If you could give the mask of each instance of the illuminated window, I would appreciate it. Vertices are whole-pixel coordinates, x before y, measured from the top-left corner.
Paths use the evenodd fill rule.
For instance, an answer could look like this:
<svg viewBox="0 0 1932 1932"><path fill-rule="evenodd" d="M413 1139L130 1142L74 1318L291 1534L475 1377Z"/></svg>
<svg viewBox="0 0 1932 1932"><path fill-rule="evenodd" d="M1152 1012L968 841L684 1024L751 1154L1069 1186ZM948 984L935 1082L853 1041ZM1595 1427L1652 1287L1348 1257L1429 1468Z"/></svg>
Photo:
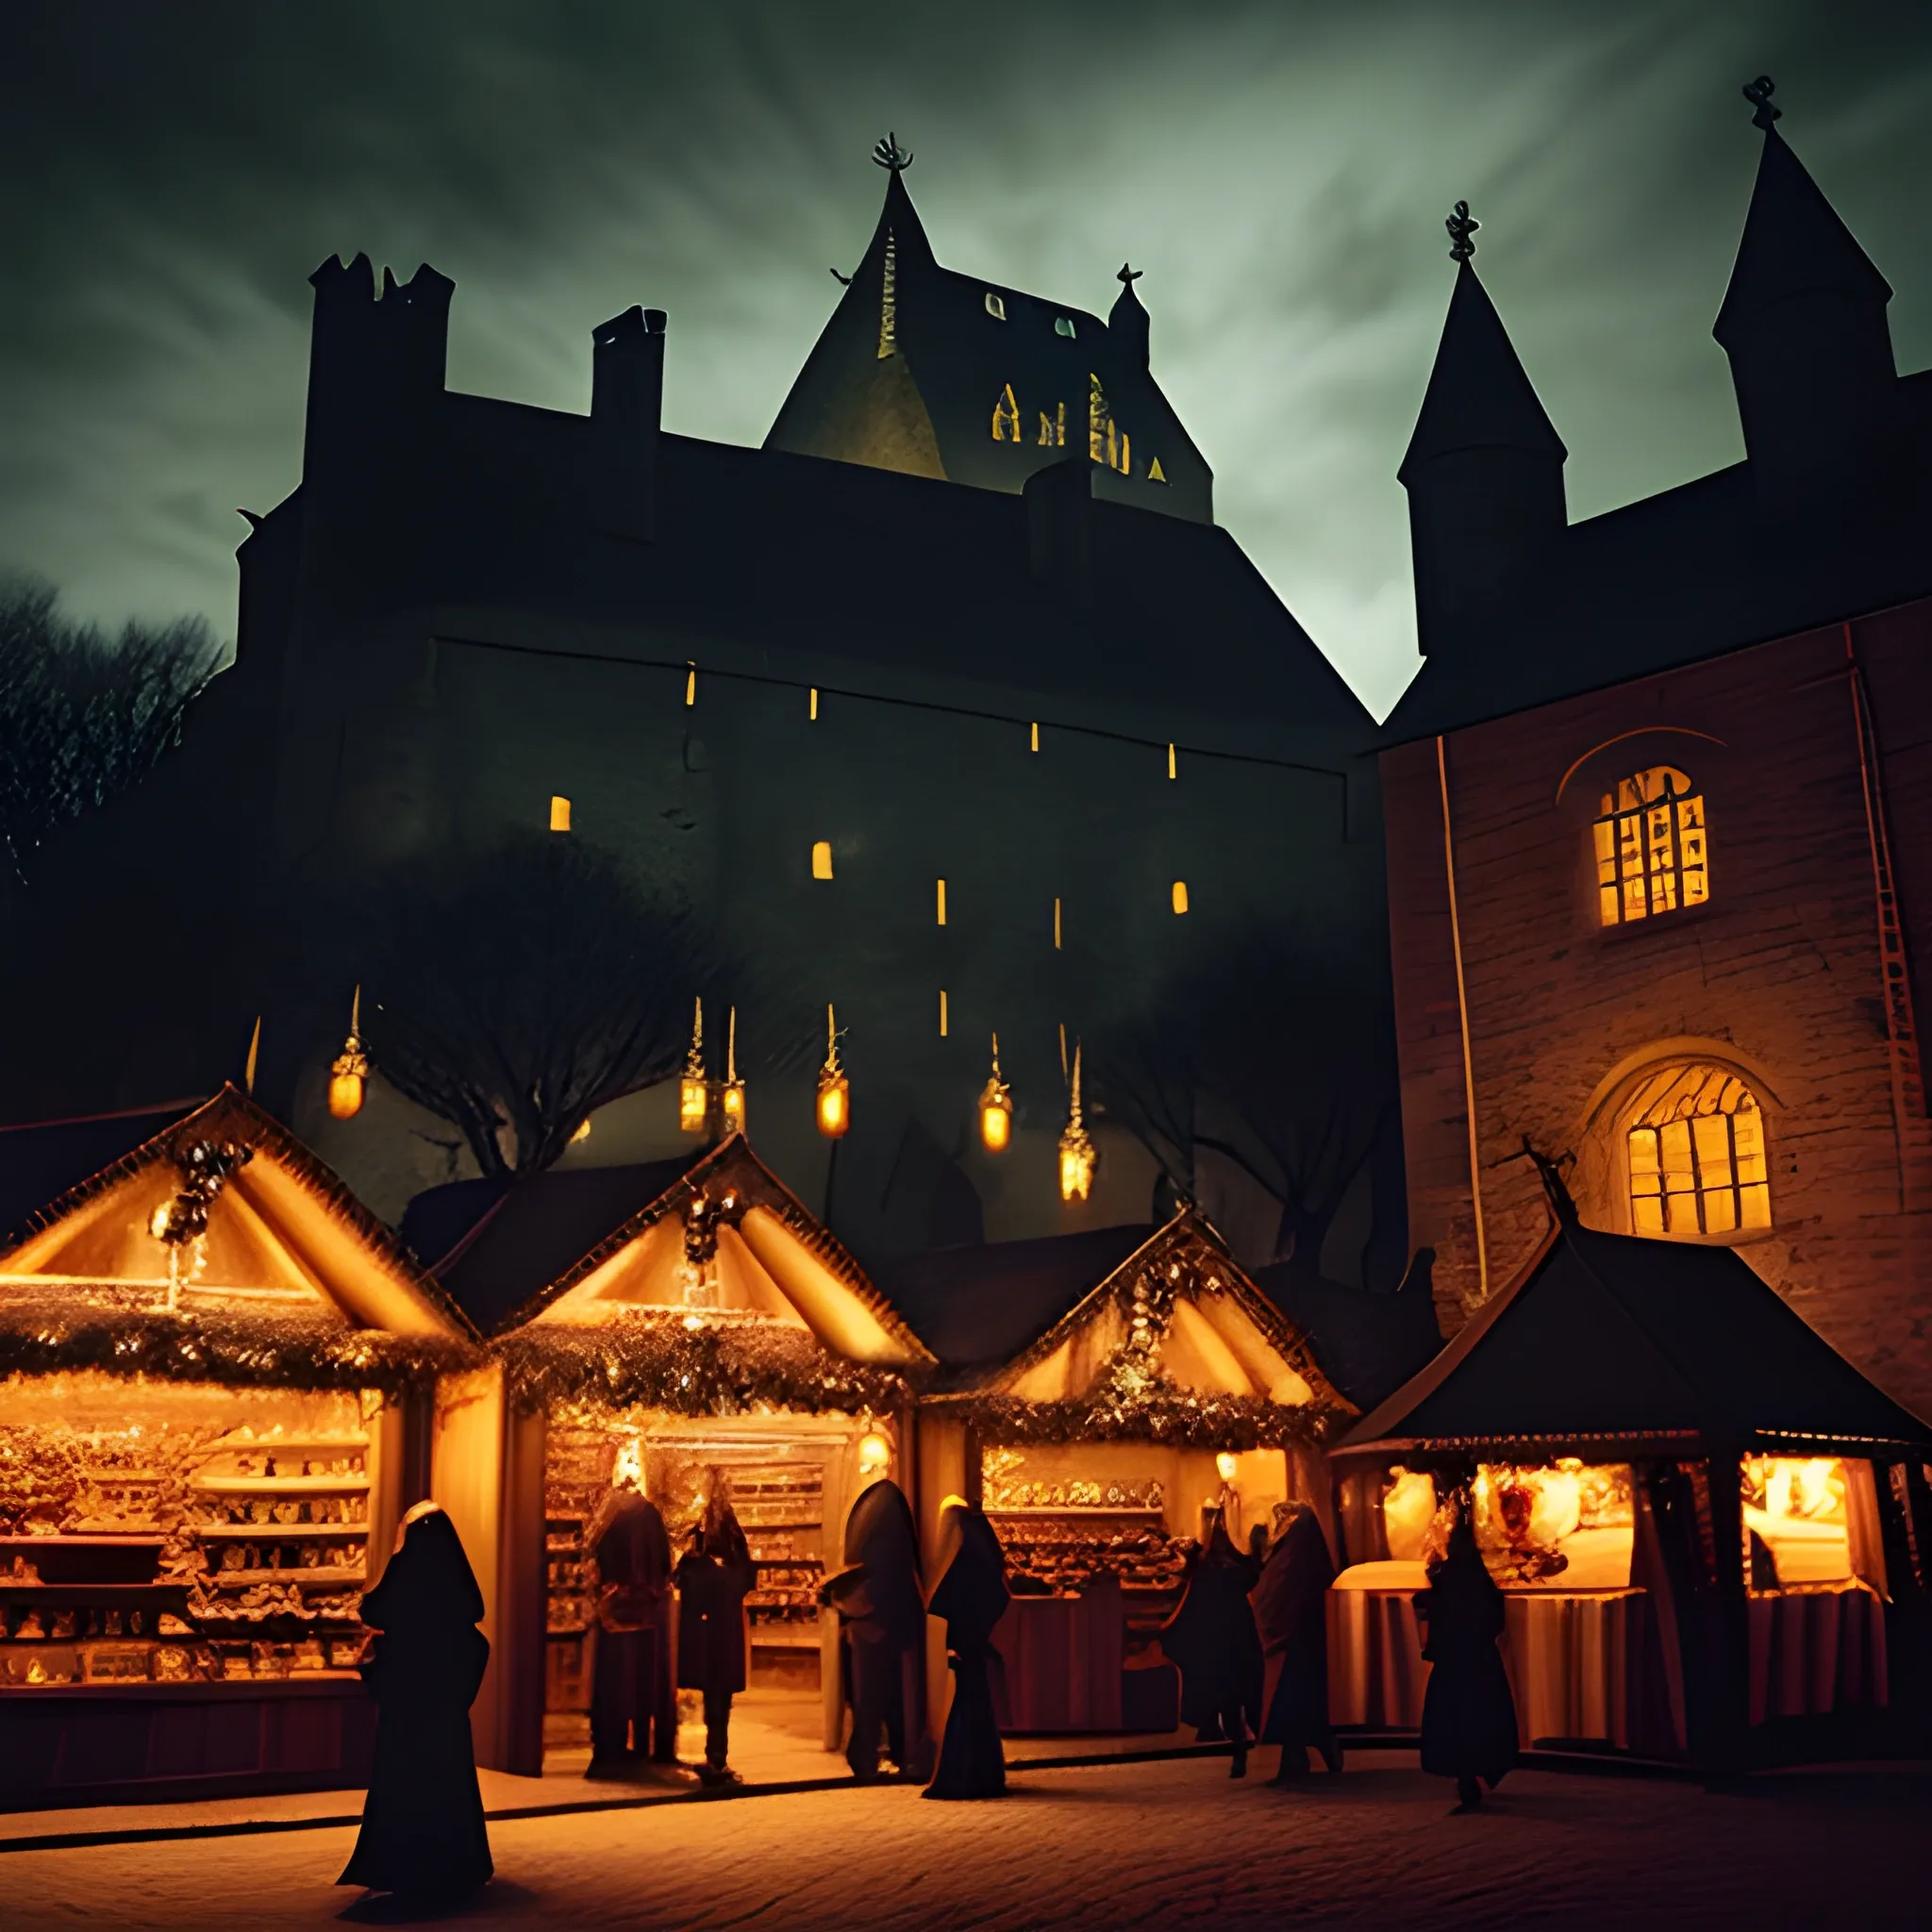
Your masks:
<svg viewBox="0 0 1932 1932"><path fill-rule="evenodd" d="M997 320L1004 322L1007 318L1003 298L995 292L987 291L985 295L985 309L988 314Z"/></svg>
<svg viewBox="0 0 1932 1932"><path fill-rule="evenodd" d="M939 993L939 1033L941 1038L947 1037L949 1028L948 994L942 988Z"/></svg>
<svg viewBox="0 0 1932 1932"><path fill-rule="evenodd" d="M991 439L995 441L1010 441L1016 444L1022 441L1020 410L1011 385L1007 383L994 404L991 419Z"/></svg>
<svg viewBox="0 0 1932 1932"><path fill-rule="evenodd" d="M1185 881L1175 880L1172 888L1172 901L1173 910L1175 915L1185 915L1189 910L1189 891Z"/></svg>
<svg viewBox="0 0 1932 1932"><path fill-rule="evenodd" d="M1632 1230L1639 1235L1678 1237L1728 1234L1770 1227L1768 1168L1762 1114L1757 1100L1741 1080L1723 1069L1697 1066L1665 1070L1648 1078L1630 1105L1627 1139Z"/></svg>
<svg viewBox="0 0 1932 1932"><path fill-rule="evenodd" d="M1056 415L1050 417L1045 411L1040 411L1038 444L1041 446L1064 446L1066 439L1065 403L1058 404Z"/></svg>
<svg viewBox="0 0 1932 1932"><path fill-rule="evenodd" d="M817 880L829 880L833 878L832 850L829 841L820 841L813 843L811 857L811 876Z"/></svg>
<svg viewBox="0 0 1932 1932"><path fill-rule="evenodd" d="M571 830L571 818L572 807L570 798L559 795L552 795L550 802L549 827L553 832L567 832Z"/></svg>
<svg viewBox="0 0 1932 1932"><path fill-rule="evenodd" d="M1604 793L1593 833L1602 924L1613 926L1705 902L1708 895L1707 841L1704 801L1685 774L1672 767L1656 767L1620 781L1614 792Z"/></svg>
<svg viewBox="0 0 1932 1932"><path fill-rule="evenodd" d="M1065 316L1057 316L1054 325L1056 335L1072 340L1075 335L1075 327L1072 319Z"/></svg>
<svg viewBox="0 0 1932 1932"><path fill-rule="evenodd" d="M946 880L940 878L936 881L937 891L937 924L943 927L947 923Z"/></svg>
<svg viewBox="0 0 1932 1932"><path fill-rule="evenodd" d="M1158 456L1150 461L1147 481L1166 485L1167 479Z"/></svg>

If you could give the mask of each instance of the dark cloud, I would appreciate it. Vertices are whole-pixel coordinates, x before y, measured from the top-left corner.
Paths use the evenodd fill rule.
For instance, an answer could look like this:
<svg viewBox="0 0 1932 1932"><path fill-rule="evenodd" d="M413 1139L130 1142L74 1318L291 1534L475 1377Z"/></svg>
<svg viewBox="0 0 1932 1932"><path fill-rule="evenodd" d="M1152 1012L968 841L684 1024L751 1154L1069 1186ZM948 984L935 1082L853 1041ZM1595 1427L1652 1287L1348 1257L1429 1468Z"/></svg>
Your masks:
<svg viewBox="0 0 1932 1932"><path fill-rule="evenodd" d="M872 222L880 185L864 154L889 124L920 157L910 181L942 260L1099 308L1124 255L1145 267L1158 372L1217 469L1220 513L1372 704L1388 705L1412 664L1404 505L1394 480L1450 284L1440 218L1463 194L1485 221L1479 262L1569 447L1572 513L1590 513L1733 458L1740 447L1723 359L1710 339L1757 149L1738 84L1763 68L1778 76L1789 135L1899 291L1892 316L1902 368L1932 361L1932 269L1921 241L1932 179L1932 9L1716 0L1589 7L1480 0L1369 5L151 5L17 0L0 17L0 208L10 272L0 306L0 558L55 577L83 615L202 611L233 629L235 504L265 509L298 475L308 273L326 253L363 248L406 275L425 258L457 278L450 378L458 386L569 408L587 404L589 325L638 299L674 313L667 419L680 430L747 441L761 436Z"/></svg>

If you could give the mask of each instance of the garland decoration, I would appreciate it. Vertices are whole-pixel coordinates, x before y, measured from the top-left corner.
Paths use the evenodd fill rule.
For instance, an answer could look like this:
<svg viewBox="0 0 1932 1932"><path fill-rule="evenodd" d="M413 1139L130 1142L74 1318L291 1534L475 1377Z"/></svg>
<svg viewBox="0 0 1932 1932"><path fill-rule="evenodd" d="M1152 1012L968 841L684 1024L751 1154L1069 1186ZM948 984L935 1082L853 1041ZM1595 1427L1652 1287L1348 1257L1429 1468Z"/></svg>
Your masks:
<svg viewBox="0 0 1932 1932"><path fill-rule="evenodd" d="M378 1390L390 1394L429 1386L438 1375L476 1366L481 1351L452 1338L395 1335L331 1321L200 1308L190 1314L104 1306L68 1296L8 1297L0 1307L0 1376L92 1370L130 1378L308 1390Z"/></svg>
<svg viewBox="0 0 1932 1932"><path fill-rule="evenodd" d="M662 1319L631 1317L591 1329L556 1324L532 1324L502 1337L493 1344L513 1396L525 1408L548 1408L557 1403L589 1401L612 1408L650 1407L691 1417L785 1410L808 1413L887 1411L908 1398L908 1383L897 1373L846 1360L825 1350L804 1330L769 1322L717 1321L693 1314Z"/></svg>
<svg viewBox="0 0 1932 1932"><path fill-rule="evenodd" d="M1141 1441L1179 1448L1224 1450L1322 1446L1340 1425L1353 1420L1352 1414L1320 1403L1291 1407L1254 1396L1190 1391L1160 1380L1129 1397L1114 1387L1099 1386L1083 1399L1038 1403L998 1393L929 1397L933 1407L975 1428L987 1441L1018 1445L1098 1441Z"/></svg>

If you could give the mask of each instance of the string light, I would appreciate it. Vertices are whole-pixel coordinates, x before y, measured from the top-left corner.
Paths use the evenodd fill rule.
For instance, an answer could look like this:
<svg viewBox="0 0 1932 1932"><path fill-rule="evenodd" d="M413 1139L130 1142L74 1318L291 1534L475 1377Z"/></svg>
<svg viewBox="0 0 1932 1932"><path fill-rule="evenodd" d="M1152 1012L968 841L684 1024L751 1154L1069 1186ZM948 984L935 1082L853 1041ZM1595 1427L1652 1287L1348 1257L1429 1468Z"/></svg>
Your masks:
<svg viewBox="0 0 1932 1932"><path fill-rule="evenodd" d="M992 1057L991 1074L978 1100L980 1132L983 1144L989 1152L996 1154L1005 1151L1010 1141L1013 1107L1009 1089L1000 1076L998 1039L996 1032L992 1037Z"/></svg>
<svg viewBox="0 0 1932 1932"><path fill-rule="evenodd" d="M679 1098L679 1119L682 1131L692 1135L705 1132L709 1111L709 1093L702 1050L702 1000L700 996L694 1002L694 1021L692 1037L680 1084Z"/></svg>
<svg viewBox="0 0 1932 1932"><path fill-rule="evenodd" d="M340 1121L353 1118L360 1111L364 1099L365 1083L370 1072L370 1062L359 1036L359 983L353 995L351 1025L341 1052L332 1063L327 1100L329 1114Z"/></svg>
<svg viewBox="0 0 1932 1932"><path fill-rule="evenodd" d="M818 1077L816 1112L818 1130L824 1138L835 1140L843 1138L849 1130L849 1081L840 1063L834 1007L827 1004L827 1057Z"/></svg>

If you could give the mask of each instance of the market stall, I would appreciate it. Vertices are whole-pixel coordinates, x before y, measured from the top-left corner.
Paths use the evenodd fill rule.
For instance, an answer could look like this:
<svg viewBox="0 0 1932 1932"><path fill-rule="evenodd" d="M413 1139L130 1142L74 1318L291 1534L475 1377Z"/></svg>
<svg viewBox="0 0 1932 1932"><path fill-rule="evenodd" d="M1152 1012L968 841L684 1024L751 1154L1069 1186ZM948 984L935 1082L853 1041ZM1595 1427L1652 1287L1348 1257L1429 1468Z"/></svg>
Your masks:
<svg viewBox="0 0 1932 1932"><path fill-rule="evenodd" d="M366 1758L372 1724L359 1681L361 1593L378 1575L402 1509L427 1490L429 1394L437 1377L478 1359L474 1334L382 1227L310 1154L245 1097L229 1088L51 1203L0 1268L0 1802L8 1806L356 1783Z"/></svg>
<svg viewBox="0 0 1932 1932"><path fill-rule="evenodd" d="M977 1250L980 1277L923 1295L912 1318L927 1320L952 1373L920 1406L923 1518L936 1518L938 1497L953 1487L984 1507L1005 1549L1014 1599L993 1635L1005 1663L1003 1728L1015 1733L1164 1731L1177 1724L1178 1682L1158 1651L1155 1631L1173 1609L1207 1510L1222 1508L1238 1541L1291 1497L1325 1501L1318 1450L1330 1427L1355 1412L1324 1378L1301 1337L1242 1274L1208 1223L1186 1208L1165 1226ZM1024 1343L996 1364L972 1364L972 1352L1003 1327L1030 1329Z"/></svg>
<svg viewBox="0 0 1932 1932"><path fill-rule="evenodd" d="M616 1481L628 1477L661 1509L676 1550L697 1522L711 1485L726 1486L758 1573L748 1600L751 1686L812 1700L822 1711L826 1748L835 1748L843 1716L834 1618L818 1605L819 1586L840 1567L845 1515L866 1479L904 1472L910 1385L932 1359L839 1244L733 1133L508 1319L493 1342L512 1419L511 1457L542 1477L506 1503L506 1560L529 1608L508 1631L512 1729L503 1755L510 1769L537 1770L543 1751L585 1744L596 1636L588 1528Z"/></svg>
<svg viewBox="0 0 1932 1932"><path fill-rule="evenodd" d="M1729 1248L1602 1234L1583 1227L1552 1179L1552 1228L1535 1255L1426 1368L1352 1430L1331 1454L1347 1565L1330 1592L1330 1707L1337 1725L1378 1733L1417 1727L1426 1679L1412 1601L1457 1508L1469 1512L1482 1555L1506 1597L1505 1652L1524 1741L1726 1765L1888 1747L1889 1645L1919 1620L1888 1621L1889 1606L1924 1601L1924 1463L1932 1432L1848 1365Z"/></svg>

